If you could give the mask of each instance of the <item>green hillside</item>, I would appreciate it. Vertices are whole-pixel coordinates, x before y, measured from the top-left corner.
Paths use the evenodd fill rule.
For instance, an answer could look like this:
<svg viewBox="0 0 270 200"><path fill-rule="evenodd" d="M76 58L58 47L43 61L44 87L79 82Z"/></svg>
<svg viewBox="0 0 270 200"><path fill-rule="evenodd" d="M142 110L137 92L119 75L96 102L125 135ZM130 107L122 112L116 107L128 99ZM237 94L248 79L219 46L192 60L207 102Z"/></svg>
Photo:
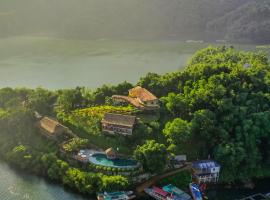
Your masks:
<svg viewBox="0 0 270 200"><path fill-rule="evenodd" d="M10 1L0 1L0 36L4 37L13 35L32 34L37 34L61 37L71 37L92 39L103 38L129 38L142 39L168 39L199 40L227 39L236 41L255 42L265 43L269 41L269 25L270 21L269 10L269 1L239 0L172 0L168 1L160 0L138 0L134 1L118 0L111 1L107 0L60 0L56 1L48 0L10 0Z"/></svg>

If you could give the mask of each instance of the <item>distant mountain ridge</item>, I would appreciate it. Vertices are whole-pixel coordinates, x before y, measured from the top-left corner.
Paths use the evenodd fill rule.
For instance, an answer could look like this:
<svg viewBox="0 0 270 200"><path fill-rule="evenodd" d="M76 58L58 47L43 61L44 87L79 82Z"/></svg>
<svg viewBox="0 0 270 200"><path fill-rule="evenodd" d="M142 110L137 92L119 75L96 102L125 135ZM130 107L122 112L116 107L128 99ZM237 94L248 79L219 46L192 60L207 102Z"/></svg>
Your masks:
<svg viewBox="0 0 270 200"><path fill-rule="evenodd" d="M25 34L38 34L61 37L69 37L97 39L97 38L152 39L168 39L199 40L227 39L227 40L260 43L269 42L269 31L270 17L269 0L166 0L59 0L11 0L0 2L0 37Z"/></svg>

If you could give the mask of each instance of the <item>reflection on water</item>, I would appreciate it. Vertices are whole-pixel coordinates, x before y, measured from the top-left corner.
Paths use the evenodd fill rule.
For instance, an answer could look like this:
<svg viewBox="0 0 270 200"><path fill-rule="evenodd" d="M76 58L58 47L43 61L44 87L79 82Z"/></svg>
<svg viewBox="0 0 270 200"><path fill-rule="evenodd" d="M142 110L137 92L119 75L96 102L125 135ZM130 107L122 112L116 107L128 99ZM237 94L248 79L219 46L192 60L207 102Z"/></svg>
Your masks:
<svg viewBox="0 0 270 200"><path fill-rule="evenodd" d="M64 190L63 187L53 184L47 182L40 178L34 176L18 173L11 169L4 163L0 162L0 199L3 200L85 200L87 199L80 196Z"/></svg>

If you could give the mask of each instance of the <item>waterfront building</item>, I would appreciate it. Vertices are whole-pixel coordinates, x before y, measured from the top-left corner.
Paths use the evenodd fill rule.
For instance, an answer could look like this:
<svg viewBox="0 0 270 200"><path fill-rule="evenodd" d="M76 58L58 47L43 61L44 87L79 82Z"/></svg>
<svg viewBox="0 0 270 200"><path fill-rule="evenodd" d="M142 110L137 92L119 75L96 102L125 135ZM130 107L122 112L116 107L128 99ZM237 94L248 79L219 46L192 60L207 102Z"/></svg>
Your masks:
<svg viewBox="0 0 270 200"><path fill-rule="evenodd" d="M214 183L218 182L220 170L220 165L216 162L212 160L201 160L197 161L194 161L192 164L192 173L193 177L197 183L201 184L202 183Z"/></svg>

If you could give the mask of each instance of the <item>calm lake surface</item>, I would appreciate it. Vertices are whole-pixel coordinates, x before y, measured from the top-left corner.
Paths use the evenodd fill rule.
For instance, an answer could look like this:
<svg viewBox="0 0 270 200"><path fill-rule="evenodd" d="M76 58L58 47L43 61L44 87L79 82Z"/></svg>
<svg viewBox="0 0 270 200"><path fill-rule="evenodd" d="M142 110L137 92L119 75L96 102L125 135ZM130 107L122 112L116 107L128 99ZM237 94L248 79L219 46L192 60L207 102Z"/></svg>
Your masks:
<svg viewBox="0 0 270 200"><path fill-rule="evenodd" d="M9 168L9 166L4 163L0 161L0 199L3 200L92 200L89 198L84 198L80 196L64 190L63 187L53 184L47 182L43 179L35 176L19 173L14 170Z"/></svg>
<svg viewBox="0 0 270 200"><path fill-rule="evenodd" d="M163 73L179 70L184 67L187 61L196 51L209 45L208 43L188 43L177 41L136 41L124 40L120 41L103 39L99 40L73 40L42 37L28 37L16 37L0 39L0 87L10 86L11 87L36 87L40 86L51 89L68 88L79 86L85 86L93 88L106 84L115 84L126 80L133 83L137 82L139 78L149 72ZM255 45L235 45L238 49L257 50Z"/></svg>
<svg viewBox="0 0 270 200"><path fill-rule="evenodd" d="M47 182L42 178L27 174L23 174L22 172L18 172L11 168L6 164L0 161L0 199L3 200L94 200L94 198L86 198L66 190L61 186ZM270 192L270 179L261 181L257 188L253 190L222 189L218 189L209 191L208 194L209 200L232 200L239 199L251 194L261 193L265 193ZM151 198L147 197L143 200L151 200Z"/></svg>

